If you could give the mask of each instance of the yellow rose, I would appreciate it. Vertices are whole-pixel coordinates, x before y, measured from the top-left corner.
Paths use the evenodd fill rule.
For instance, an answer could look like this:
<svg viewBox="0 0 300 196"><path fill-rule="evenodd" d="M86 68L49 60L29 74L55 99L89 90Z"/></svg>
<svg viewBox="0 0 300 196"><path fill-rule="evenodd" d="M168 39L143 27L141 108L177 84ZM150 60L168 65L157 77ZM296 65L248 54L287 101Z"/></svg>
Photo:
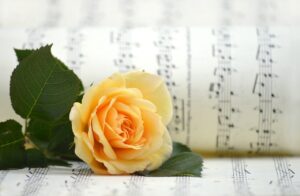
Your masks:
<svg viewBox="0 0 300 196"><path fill-rule="evenodd" d="M157 169L170 155L172 151L172 142L166 126L172 118L172 104L170 95L163 80L158 76L143 72L136 71L123 74L117 73L108 78L100 83L89 88L82 99L82 103L74 103L70 113L70 118L74 135L75 145L75 152L77 156L88 164L95 173L100 174L129 174L137 171Z"/></svg>

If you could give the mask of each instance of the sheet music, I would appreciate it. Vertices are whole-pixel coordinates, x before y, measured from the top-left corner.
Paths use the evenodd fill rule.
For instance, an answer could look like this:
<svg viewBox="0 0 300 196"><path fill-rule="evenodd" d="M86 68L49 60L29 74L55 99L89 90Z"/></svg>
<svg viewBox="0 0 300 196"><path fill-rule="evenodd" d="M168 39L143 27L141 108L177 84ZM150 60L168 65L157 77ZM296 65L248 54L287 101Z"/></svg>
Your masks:
<svg viewBox="0 0 300 196"><path fill-rule="evenodd" d="M73 29L56 28L50 29L16 29L12 30L0 29L0 52L5 56L2 60L1 85L1 107L5 108L0 113L1 120L9 118L17 118L10 105L9 92L9 75L17 63L12 48L36 48L48 43L53 43L53 53L73 69L83 81L85 88L118 71L123 72L138 69L160 75L164 78L172 96L174 108L174 117L168 128L173 139L187 144L194 150L206 154L282 154L299 155L300 134L298 130L300 126L299 118L300 112L297 108L300 102L300 94L298 90L300 70L299 66L300 58L297 52L300 41L297 35L300 29L296 28L245 27L189 28L177 27L179 28L95 28Z"/></svg>
<svg viewBox="0 0 300 196"><path fill-rule="evenodd" d="M183 142L204 155L234 154L284 154L299 155L300 135L299 131L300 123L299 63L300 29L293 26L300 26L300 6L298 0L185 0L178 1L166 0L139 1L133 0L0 0L0 53L3 57L0 61L0 122L10 117L24 123L13 111L10 104L9 91L10 74L18 63L12 48L36 48L48 43L53 43L53 53L62 60L80 76L86 88L117 71L123 72L138 69L161 75L165 80L171 93L174 106L173 122L168 126L173 139ZM56 167L42 168L26 168L19 170L0 171L0 195L81 195L196 195L300 195L300 158L270 157L268 158L204 158L203 178L180 177L156 178L137 176L95 176L85 163L73 162L71 168Z"/></svg>
<svg viewBox="0 0 300 196"><path fill-rule="evenodd" d="M0 176L4 180L0 181L0 195L20 195L24 196L45 195L76 195L89 195L93 194L98 195L153 195L157 194L162 195L210 195L295 195L299 194L300 188L300 175L299 158L275 158L238 158L232 159L226 158L206 159L205 165L202 178L188 177L162 177L122 176L99 176L92 174L90 169L83 163L74 162L70 168L60 167L51 167L44 169L39 168L33 169L27 169L5 171L1 171ZM3 172L7 173L2 177Z"/></svg>
<svg viewBox="0 0 300 196"><path fill-rule="evenodd" d="M129 0L25 0L0 0L0 26L5 27L21 27L25 28L32 27L70 27L75 28L84 26L129 27L154 26L160 26L164 25L173 26L234 25L280 25L289 26L300 25L300 15L299 11L300 6L298 0L212 0L208 1L204 0L182 0L178 1L168 0L153 0L149 1Z"/></svg>

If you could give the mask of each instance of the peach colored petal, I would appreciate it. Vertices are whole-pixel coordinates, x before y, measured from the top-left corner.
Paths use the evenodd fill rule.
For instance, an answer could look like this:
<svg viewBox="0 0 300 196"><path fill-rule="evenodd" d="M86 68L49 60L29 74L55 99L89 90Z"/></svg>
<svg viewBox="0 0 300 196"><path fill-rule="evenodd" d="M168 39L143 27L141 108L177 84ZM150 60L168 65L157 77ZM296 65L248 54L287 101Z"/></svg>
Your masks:
<svg viewBox="0 0 300 196"><path fill-rule="evenodd" d="M134 110L129 106L121 102L116 102L114 105L114 107L117 111L125 114L128 115L133 118L138 118L136 119L140 118L139 114L136 113L135 110Z"/></svg>
<svg viewBox="0 0 300 196"><path fill-rule="evenodd" d="M122 171L115 167L109 162L112 161L108 159L108 157L102 152L104 151L103 146L97 145L95 146L95 150L93 150L93 155L96 160L97 161L103 164L107 169L108 173L113 174L122 174L125 172L123 171Z"/></svg>
<svg viewBox="0 0 300 196"><path fill-rule="evenodd" d="M125 149L119 148L115 149L115 153L116 153L118 158L124 160L130 160L140 158L144 153L145 152L148 150L148 147L144 145L143 148L139 149L135 149L123 148Z"/></svg>
<svg viewBox="0 0 300 196"><path fill-rule="evenodd" d="M123 160L114 160L109 162L115 167L126 172L127 173L132 173L138 171L149 170L153 170L158 168L163 162L169 158L172 151L172 142L169 134L166 129L164 134L163 137L164 142L163 145L154 153L150 154L144 159Z"/></svg>
<svg viewBox="0 0 300 196"><path fill-rule="evenodd" d="M146 139L146 143L144 148L147 148L147 152L146 150L139 158L144 159L148 159L149 156L159 150L165 141L163 140L163 136L167 130L164 125L160 120L160 118L157 114L153 113L150 112L146 110L142 110L142 114L144 122L144 133L143 137L147 138ZM168 131L167 134L169 134Z"/></svg>
<svg viewBox="0 0 300 196"><path fill-rule="evenodd" d="M92 119L92 126L94 133L99 137L99 141L102 144L104 149L103 150L106 155L111 159L117 159L116 155L114 151L108 141L104 134L102 128L101 130L100 124L96 115Z"/></svg>
<svg viewBox="0 0 300 196"><path fill-rule="evenodd" d="M137 171L142 171L146 169L150 163L148 159L143 159L145 160L123 160L111 161L110 163L115 167L122 171L124 171L124 173L133 173Z"/></svg>
<svg viewBox="0 0 300 196"><path fill-rule="evenodd" d="M162 145L164 141L163 140L163 136L167 130L161 121L159 116L157 114L150 112L147 110L141 110L142 118L144 122L144 127L143 131L144 133L143 137L147 139L142 149L138 150L122 149L116 149L115 151L118 157L122 159L128 160L135 159L147 159L148 156L152 153L156 152Z"/></svg>
<svg viewBox="0 0 300 196"><path fill-rule="evenodd" d="M96 112L101 126L102 130L104 130L105 124L106 119L108 111L109 111L114 104L116 100L116 98L114 98L110 100L108 105L105 107L101 109L97 108L97 112Z"/></svg>
<svg viewBox="0 0 300 196"><path fill-rule="evenodd" d="M90 164L89 162L89 167L91 168L94 173L98 174L105 175L109 174L106 167L105 167L103 163L98 162L95 160L93 160Z"/></svg>
<svg viewBox="0 0 300 196"><path fill-rule="evenodd" d="M134 143L133 144L137 143L143 138L144 130L143 125L143 121L141 120L137 120L139 121L135 121L136 126L135 130L135 134L130 138L129 138L128 142L130 143Z"/></svg>
<svg viewBox="0 0 300 196"><path fill-rule="evenodd" d="M104 91L103 94L110 98L117 97L120 99L125 100L127 100L131 98L142 98L143 96L142 92L139 89L135 88L126 88L122 87L124 88L111 88Z"/></svg>
<svg viewBox="0 0 300 196"><path fill-rule="evenodd" d="M75 136L79 136L82 131L84 131L84 127L83 123L81 119L81 104L79 103L74 103L73 107L71 109L69 116L70 122L71 120L72 128L73 132Z"/></svg>
<svg viewBox="0 0 300 196"><path fill-rule="evenodd" d="M123 148L134 149L138 150L136 149L141 149L142 145L127 144L122 141L118 140L111 140L110 143L112 147L117 148Z"/></svg>
<svg viewBox="0 0 300 196"><path fill-rule="evenodd" d="M165 125L169 123L171 119L173 114L172 101L170 94L162 78L156 75L151 74L143 72L133 71L135 72L131 72L124 74L125 81L126 83L126 87L131 88L137 88L141 91L144 96L145 99L147 99L156 105L157 110L158 114L162 117L162 120Z"/></svg>
<svg viewBox="0 0 300 196"><path fill-rule="evenodd" d="M127 100L127 104L130 105L132 105L137 107L141 109L145 109L150 111L152 112L156 112L157 108L156 110L156 105L154 105L151 101L144 99L138 98L135 98Z"/></svg>
<svg viewBox="0 0 300 196"><path fill-rule="evenodd" d="M103 96L105 95L104 92L109 89L116 88L124 88L125 86L125 82L123 77L122 74L116 73L107 79L101 82L97 85L94 85L87 90L84 95L82 101L82 113L83 119L82 119L84 123L87 123L90 115L95 108L98 104L98 100Z"/></svg>
<svg viewBox="0 0 300 196"><path fill-rule="evenodd" d="M118 134L122 133L118 130L119 126L118 128L119 124L118 123L118 113L116 109L115 108L111 108L111 110L109 112L107 120L106 119L106 124L110 126L109 127L113 128L111 129L113 130Z"/></svg>
<svg viewBox="0 0 300 196"><path fill-rule="evenodd" d="M149 171L154 170L161 166L161 164L167 160L170 156L172 152L172 142L171 138L167 129L166 128L163 137L163 141L164 141L159 149L154 153L147 157L150 163L147 168Z"/></svg>
<svg viewBox="0 0 300 196"><path fill-rule="evenodd" d="M81 137L76 137L74 138L75 146L75 154L81 159L88 164L92 162L93 161L93 157L92 153L86 144Z"/></svg>
<svg viewBox="0 0 300 196"><path fill-rule="evenodd" d="M91 123L89 125L88 134L88 138L91 145L91 146L95 146L94 145L95 140L93 131Z"/></svg>
<svg viewBox="0 0 300 196"><path fill-rule="evenodd" d="M109 141L112 140L121 140L125 139L123 138L117 133L116 132L107 122L105 125L105 128L104 133L107 138Z"/></svg>

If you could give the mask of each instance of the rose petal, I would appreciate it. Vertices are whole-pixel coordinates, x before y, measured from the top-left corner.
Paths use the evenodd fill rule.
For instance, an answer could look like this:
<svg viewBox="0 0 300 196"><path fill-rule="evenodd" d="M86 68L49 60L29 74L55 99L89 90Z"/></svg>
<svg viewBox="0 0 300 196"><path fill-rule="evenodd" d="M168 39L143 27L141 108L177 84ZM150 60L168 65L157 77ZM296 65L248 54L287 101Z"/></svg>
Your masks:
<svg viewBox="0 0 300 196"><path fill-rule="evenodd" d="M164 141L161 147L154 153L153 153L147 157L150 163L147 168L149 171L154 170L160 167L162 163L166 161L170 156L172 152L172 141L167 129L166 129L163 136L163 141Z"/></svg>
<svg viewBox="0 0 300 196"><path fill-rule="evenodd" d="M102 145L97 144L94 146L93 155L96 160L97 161L103 164L107 169L108 173L113 174L122 174L125 172L120 170L110 163L111 160L103 153L104 149Z"/></svg>
<svg viewBox="0 0 300 196"><path fill-rule="evenodd" d="M157 111L156 106L157 105L155 105L151 102L145 99L138 98L134 98L132 99L128 99L127 102L128 105L132 105L137 107L141 109L145 109L151 111L151 112L155 112Z"/></svg>
<svg viewBox="0 0 300 196"><path fill-rule="evenodd" d="M94 173L98 174L105 175L109 174L107 169L104 165L103 163L99 162L98 162L95 160L93 160L90 164L89 162L89 167L91 168Z"/></svg>
<svg viewBox="0 0 300 196"><path fill-rule="evenodd" d="M152 170L156 169L161 166L162 163L169 158L172 151L172 141L169 134L167 130L165 130L163 137L164 142L162 146L154 153L148 155L147 158L143 159L124 160L120 160L122 159L110 161L110 162L113 166L128 173L132 173L138 171L148 170Z"/></svg>
<svg viewBox="0 0 300 196"><path fill-rule="evenodd" d="M74 134L74 135L78 137L83 130L84 132L84 125L81 118L81 104L79 103L74 103L73 107L71 109L69 116L69 118L72 124L72 130Z"/></svg>
<svg viewBox="0 0 300 196"><path fill-rule="evenodd" d="M104 134L102 129L101 129L99 121L96 115L92 117L92 127L95 134L99 137L99 141L103 146L104 153L111 159L117 159L117 157L114 151L108 141Z"/></svg>
<svg viewBox="0 0 300 196"><path fill-rule="evenodd" d="M142 145L135 145L137 144L130 145L132 144L127 144L120 140L111 140L110 143L114 148L122 148L133 149L137 149L135 150L141 149Z"/></svg>
<svg viewBox="0 0 300 196"><path fill-rule="evenodd" d="M144 131L143 137L147 139L142 149L138 150L124 149L115 149L115 153L117 154L118 158L127 160L136 159L148 159L151 153L154 153L159 150L159 149L162 145L164 141L163 136L167 130L161 121L160 117L156 114L148 111L149 110L141 110L142 117L144 124L143 123L144 128L143 133Z"/></svg>
<svg viewBox="0 0 300 196"><path fill-rule="evenodd" d="M83 122L87 124L88 121L91 113L95 109L98 104L98 100L103 96L106 90L116 88L124 88L125 86L125 81L122 75L123 74L116 73L107 79L101 82L97 85L94 85L87 90L84 95L82 101L82 112L81 114L83 118Z"/></svg>
<svg viewBox="0 0 300 196"><path fill-rule="evenodd" d="M145 160L122 160L112 161L110 162L112 165L120 170L124 171L124 173L133 173L138 171L142 171L146 169L149 164L150 164L148 159L143 159Z"/></svg>
<svg viewBox="0 0 300 196"><path fill-rule="evenodd" d="M81 137L76 137L74 138L75 148L75 154L81 159L88 164L92 162L93 160L93 156L90 150L84 141Z"/></svg>
<svg viewBox="0 0 300 196"><path fill-rule="evenodd" d="M112 140L121 140L125 139L123 138L117 133L116 132L107 122L105 125L105 132L104 130L105 135L109 141Z"/></svg>
<svg viewBox="0 0 300 196"><path fill-rule="evenodd" d="M145 99L147 99L156 105L157 110L158 114L162 117L162 120L165 125L169 123L172 117L173 110L172 105L172 100L168 90L162 78L156 75L151 74L143 72L139 72L135 71L136 72L131 72L124 74L125 81L126 83L126 87L131 88L137 88L141 91L144 96Z"/></svg>
<svg viewBox="0 0 300 196"><path fill-rule="evenodd" d="M114 99L111 99L108 105L103 107L104 108L97 108L97 112L96 112L101 126L102 130L104 130L105 124L106 119L108 111L111 109L114 104L116 100L116 98L112 98Z"/></svg>
<svg viewBox="0 0 300 196"><path fill-rule="evenodd" d="M139 119L140 118L139 114L134 111L136 110L134 110L129 106L121 102L117 102L114 104L114 108L119 112L127 115L133 118Z"/></svg>

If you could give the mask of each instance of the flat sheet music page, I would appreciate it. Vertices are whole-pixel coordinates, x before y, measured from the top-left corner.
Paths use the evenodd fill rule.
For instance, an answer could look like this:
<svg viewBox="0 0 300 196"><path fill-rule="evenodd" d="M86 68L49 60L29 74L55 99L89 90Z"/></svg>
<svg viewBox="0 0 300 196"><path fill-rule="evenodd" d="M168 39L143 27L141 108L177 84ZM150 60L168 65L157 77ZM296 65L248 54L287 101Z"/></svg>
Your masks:
<svg viewBox="0 0 300 196"><path fill-rule="evenodd" d="M173 119L168 128L173 139L186 144L204 156L203 178L183 177L102 176L95 176L85 163L73 162L71 167L27 168L16 170L0 171L0 196L13 195L31 196L38 195L133 195L273 195L300 195L300 90L300 57L299 53L300 39L300 5L297 0L184 0L180 1L166 0L141 1L135 0L30 0L0 0L0 67L0 121L7 119L15 119L23 124L22 119L14 113L10 103L9 90L10 74L18 63L12 48L37 48L43 45L53 43L52 52L79 75L86 88L117 72L125 72L133 70L142 70L163 76L172 96L174 111ZM290 155L285 157L279 155Z"/></svg>

